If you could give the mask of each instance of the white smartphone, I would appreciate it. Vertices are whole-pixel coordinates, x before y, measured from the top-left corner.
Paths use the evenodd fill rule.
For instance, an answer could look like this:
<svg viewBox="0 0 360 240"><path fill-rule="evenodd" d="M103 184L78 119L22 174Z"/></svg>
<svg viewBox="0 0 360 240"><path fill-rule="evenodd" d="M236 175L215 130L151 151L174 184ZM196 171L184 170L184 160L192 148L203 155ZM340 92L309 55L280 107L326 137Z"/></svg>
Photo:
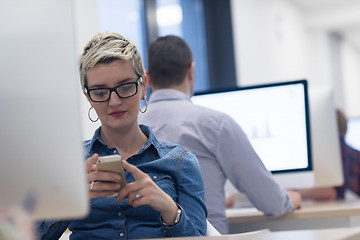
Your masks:
<svg viewBox="0 0 360 240"><path fill-rule="evenodd" d="M120 182L121 187L125 186L126 184L126 178L124 172L124 170L121 164L121 156L119 155L108 155L110 156L105 156L99 157L98 161L96 163L97 169L100 171L105 171L119 173L121 177Z"/></svg>

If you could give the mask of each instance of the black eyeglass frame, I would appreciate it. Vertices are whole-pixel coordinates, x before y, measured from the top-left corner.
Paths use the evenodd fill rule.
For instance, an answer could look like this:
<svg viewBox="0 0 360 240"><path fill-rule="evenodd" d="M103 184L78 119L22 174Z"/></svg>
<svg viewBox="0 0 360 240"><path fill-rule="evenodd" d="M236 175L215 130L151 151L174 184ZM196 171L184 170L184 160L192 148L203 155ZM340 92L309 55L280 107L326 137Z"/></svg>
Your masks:
<svg viewBox="0 0 360 240"><path fill-rule="evenodd" d="M100 88L88 89L86 86L86 92L89 97L91 101L96 102L104 102L109 101L111 96L112 92L115 92L118 97L124 99L132 97L136 95L138 91L138 85L140 85L143 81L143 80L142 76L139 76L138 80L134 82L131 82L123 84L120 85L112 88ZM90 92L96 90L102 90L102 89L111 91L110 92L108 97L106 100L96 101L98 100L93 100L91 96ZM121 87L132 84L135 84L135 89L136 87L135 93L129 96L124 97L120 96L120 95L117 90L120 86Z"/></svg>

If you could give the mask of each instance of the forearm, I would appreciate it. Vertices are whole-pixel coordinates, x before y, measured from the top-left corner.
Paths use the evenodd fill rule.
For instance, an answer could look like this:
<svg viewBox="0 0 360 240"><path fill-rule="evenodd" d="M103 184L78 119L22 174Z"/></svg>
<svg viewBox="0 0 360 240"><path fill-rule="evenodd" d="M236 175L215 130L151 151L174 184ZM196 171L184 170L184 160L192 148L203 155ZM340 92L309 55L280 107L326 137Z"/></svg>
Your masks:
<svg viewBox="0 0 360 240"><path fill-rule="evenodd" d="M304 200L331 200L336 199L336 193L337 195L335 188L329 187L324 187L322 188L313 188L299 189L295 190L300 193L300 194Z"/></svg>

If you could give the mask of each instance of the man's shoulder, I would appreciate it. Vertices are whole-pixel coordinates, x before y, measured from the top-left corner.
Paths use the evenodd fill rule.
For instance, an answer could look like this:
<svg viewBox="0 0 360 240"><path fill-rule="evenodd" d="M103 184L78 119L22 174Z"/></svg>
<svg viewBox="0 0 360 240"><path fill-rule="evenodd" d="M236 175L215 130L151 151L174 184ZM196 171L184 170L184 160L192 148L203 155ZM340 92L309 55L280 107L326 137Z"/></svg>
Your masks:
<svg viewBox="0 0 360 240"><path fill-rule="evenodd" d="M195 115L197 115L201 117L217 119L220 119L225 118L223 117L227 115L223 112L206 107L194 104L192 104L192 108L188 110L190 111Z"/></svg>

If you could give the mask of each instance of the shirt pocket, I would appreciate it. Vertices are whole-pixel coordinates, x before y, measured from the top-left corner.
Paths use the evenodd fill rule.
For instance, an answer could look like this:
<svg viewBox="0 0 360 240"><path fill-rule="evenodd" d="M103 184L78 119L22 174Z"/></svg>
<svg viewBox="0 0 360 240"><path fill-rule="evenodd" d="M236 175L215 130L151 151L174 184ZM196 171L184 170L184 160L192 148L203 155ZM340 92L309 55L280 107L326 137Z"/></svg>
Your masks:
<svg viewBox="0 0 360 240"><path fill-rule="evenodd" d="M148 173L148 174L153 181L165 192L174 199L176 199L177 194L176 193L174 180L170 175L154 173Z"/></svg>

